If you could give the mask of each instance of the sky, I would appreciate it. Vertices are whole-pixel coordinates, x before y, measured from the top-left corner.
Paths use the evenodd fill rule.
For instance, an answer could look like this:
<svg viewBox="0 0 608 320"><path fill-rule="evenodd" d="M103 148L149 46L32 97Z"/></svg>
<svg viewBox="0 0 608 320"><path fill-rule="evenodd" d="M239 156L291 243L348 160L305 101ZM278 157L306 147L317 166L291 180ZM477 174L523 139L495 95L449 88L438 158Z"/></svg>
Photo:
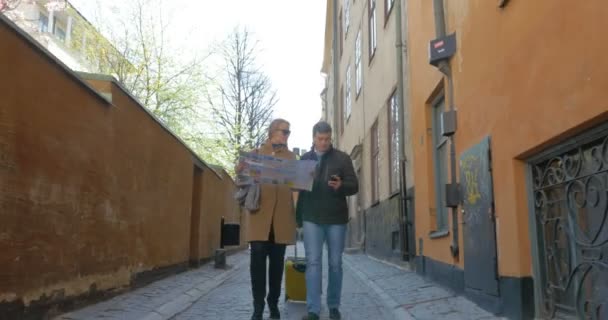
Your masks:
<svg viewBox="0 0 608 320"><path fill-rule="evenodd" d="M278 94L279 100L275 108L275 117L284 118L290 122L292 133L289 142L289 147L309 148L312 143L312 127L321 117L321 101L320 94L323 88L323 78L320 72L323 54L326 0L319 0L167 0L171 7L171 14L174 19L171 23L175 38L183 40L194 50L207 47L223 39L237 26L248 28L259 42L259 50L258 61L269 76ZM95 21L96 0L71 0L70 2L86 17L91 21ZM105 8L119 10L128 1L106 0L99 3Z"/></svg>

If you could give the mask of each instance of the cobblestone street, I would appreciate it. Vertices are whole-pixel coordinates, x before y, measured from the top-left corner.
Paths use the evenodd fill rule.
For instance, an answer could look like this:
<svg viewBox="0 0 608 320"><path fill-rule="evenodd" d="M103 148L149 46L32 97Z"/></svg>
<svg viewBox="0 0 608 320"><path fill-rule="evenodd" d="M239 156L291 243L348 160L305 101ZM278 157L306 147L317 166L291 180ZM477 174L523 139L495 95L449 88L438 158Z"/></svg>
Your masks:
<svg viewBox="0 0 608 320"><path fill-rule="evenodd" d="M250 279L247 267L226 281L219 287L195 303L192 307L176 316L175 320L214 319L227 319L243 320L250 319L252 310L250 287ZM391 319L391 313L368 287L349 270L345 269L343 290L344 294L342 310L345 319ZM294 302L286 302L281 299L282 317L286 319L300 319L306 313L305 304ZM324 310L326 319L328 310ZM299 252L304 252L302 247ZM328 283L324 278L324 284ZM326 267L324 273L326 277ZM325 302L325 297L321 300Z"/></svg>
<svg viewBox="0 0 608 320"><path fill-rule="evenodd" d="M157 320L173 319L178 320L208 319L245 320L250 318L252 309L248 267L248 251L228 256L230 266L229 270L215 270L212 264L159 281L148 286L103 302L56 318L58 320L101 319L114 319L129 320L134 319ZM344 319L440 319L444 320L459 319L467 320L498 319L467 300L431 283L410 271L380 262L362 254L346 254L344 261L344 285L341 311ZM304 303L286 302L281 300L282 319L300 319L305 313ZM328 319L327 310L323 310L322 319ZM292 253L292 248L288 248L288 255Z"/></svg>

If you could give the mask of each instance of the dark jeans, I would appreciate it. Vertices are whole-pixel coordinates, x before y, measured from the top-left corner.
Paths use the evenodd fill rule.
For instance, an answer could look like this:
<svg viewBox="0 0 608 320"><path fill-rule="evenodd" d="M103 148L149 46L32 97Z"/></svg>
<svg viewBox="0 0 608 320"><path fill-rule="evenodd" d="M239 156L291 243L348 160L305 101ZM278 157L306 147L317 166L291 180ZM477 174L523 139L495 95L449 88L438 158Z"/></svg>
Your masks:
<svg viewBox="0 0 608 320"><path fill-rule="evenodd" d="M275 244L273 235L271 233L269 241L254 241L250 242L251 249L250 268L252 290L254 306L263 308L265 298L269 305L277 305L281 292L281 286L283 274L286 245L282 244ZM269 288L268 295L266 298L266 281L267 259L269 259L268 276L268 286Z"/></svg>

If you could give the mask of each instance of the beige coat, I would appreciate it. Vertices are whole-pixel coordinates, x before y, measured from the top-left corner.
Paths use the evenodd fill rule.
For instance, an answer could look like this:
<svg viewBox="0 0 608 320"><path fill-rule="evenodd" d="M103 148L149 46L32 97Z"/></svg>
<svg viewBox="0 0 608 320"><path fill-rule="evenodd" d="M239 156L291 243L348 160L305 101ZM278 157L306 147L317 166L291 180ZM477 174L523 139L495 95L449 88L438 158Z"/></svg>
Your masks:
<svg viewBox="0 0 608 320"><path fill-rule="evenodd" d="M262 184L260 192L260 209L255 212L247 214L248 220L247 241L268 241L271 225L274 225L274 231L275 243L286 244L294 244L296 235L296 222L292 189L285 185L278 185ZM274 156L278 158L294 160L297 157L285 147L274 152L271 143L266 143L257 151L261 154Z"/></svg>

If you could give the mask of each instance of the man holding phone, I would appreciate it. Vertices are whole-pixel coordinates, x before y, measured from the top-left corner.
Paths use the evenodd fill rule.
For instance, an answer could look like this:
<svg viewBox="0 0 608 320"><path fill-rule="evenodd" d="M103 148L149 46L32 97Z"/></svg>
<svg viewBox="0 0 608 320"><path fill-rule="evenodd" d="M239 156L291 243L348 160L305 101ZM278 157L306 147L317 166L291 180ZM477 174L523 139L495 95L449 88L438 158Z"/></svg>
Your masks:
<svg viewBox="0 0 608 320"><path fill-rule="evenodd" d="M307 307L308 315L302 319L309 320L318 320L321 308L322 263L323 243L327 242L329 268L327 290L327 305L329 309L330 319L342 319L339 311L342 287L342 256L344 249L346 233L346 228L349 218L346 197L358 193L358 180L353 167L352 161L349 155L333 148L331 143L332 129L327 122L321 121L313 126L313 150L302 156L300 160L318 160L312 191L301 191L297 203L296 216L299 227L303 227L304 241L307 265L306 269Z"/></svg>

